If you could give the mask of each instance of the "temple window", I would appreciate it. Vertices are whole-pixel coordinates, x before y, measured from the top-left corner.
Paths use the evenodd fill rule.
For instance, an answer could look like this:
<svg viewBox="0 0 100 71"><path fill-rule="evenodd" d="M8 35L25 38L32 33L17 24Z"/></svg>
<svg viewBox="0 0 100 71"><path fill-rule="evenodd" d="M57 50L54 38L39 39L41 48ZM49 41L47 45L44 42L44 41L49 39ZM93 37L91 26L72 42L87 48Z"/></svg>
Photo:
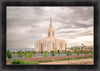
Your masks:
<svg viewBox="0 0 100 71"><path fill-rule="evenodd" d="M42 46L42 42L41 45L41 52L43 50Z"/></svg>
<svg viewBox="0 0 100 71"><path fill-rule="evenodd" d="M49 35L50 37L50 33L49 31Z"/></svg>
<svg viewBox="0 0 100 71"><path fill-rule="evenodd" d="M54 36L54 32L52 32L52 36Z"/></svg>

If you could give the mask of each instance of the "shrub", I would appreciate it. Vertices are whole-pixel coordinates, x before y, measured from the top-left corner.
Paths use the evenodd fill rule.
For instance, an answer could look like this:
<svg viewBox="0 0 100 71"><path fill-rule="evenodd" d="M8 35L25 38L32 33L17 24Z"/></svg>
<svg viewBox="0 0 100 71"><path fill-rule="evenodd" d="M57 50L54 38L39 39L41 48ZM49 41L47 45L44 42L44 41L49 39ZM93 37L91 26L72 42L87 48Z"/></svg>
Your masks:
<svg viewBox="0 0 100 71"><path fill-rule="evenodd" d="M57 51L57 52L60 56L60 51L58 50Z"/></svg>
<svg viewBox="0 0 100 71"><path fill-rule="evenodd" d="M68 51L66 54L67 56L72 55L72 54L73 53Z"/></svg>
<svg viewBox="0 0 100 71"><path fill-rule="evenodd" d="M54 56L55 56L55 55L54 51L51 51L51 55Z"/></svg>
<svg viewBox="0 0 100 71"><path fill-rule="evenodd" d="M76 53L75 49L74 52L75 53Z"/></svg>
<svg viewBox="0 0 100 71"><path fill-rule="evenodd" d="M45 51L44 57L47 57L47 52Z"/></svg>
<svg viewBox="0 0 100 71"><path fill-rule="evenodd" d="M78 56L80 53L80 51L75 52L77 53Z"/></svg>
<svg viewBox="0 0 100 71"><path fill-rule="evenodd" d="M93 53L95 52L91 51L91 55L95 54Z"/></svg>
<svg viewBox="0 0 100 71"><path fill-rule="evenodd" d="M51 53L54 53L54 51L51 51Z"/></svg>
<svg viewBox="0 0 100 71"><path fill-rule="evenodd" d="M50 54L53 56L55 56L55 53Z"/></svg>
<svg viewBox="0 0 100 71"><path fill-rule="evenodd" d="M33 52L25 52L25 57L28 58L32 57L33 56Z"/></svg>
<svg viewBox="0 0 100 71"><path fill-rule="evenodd" d="M20 49L17 53L19 57L22 57L23 55L22 51Z"/></svg>
<svg viewBox="0 0 100 71"><path fill-rule="evenodd" d="M43 54L43 51L41 51L41 54Z"/></svg>
<svg viewBox="0 0 100 71"><path fill-rule="evenodd" d="M57 53L59 53L59 50L57 50Z"/></svg>
<svg viewBox="0 0 100 71"><path fill-rule="evenodd" d="M20 64L21 60L19 59L15 59L17 60L14 60L10 63L15 64Z"/></svg>
<svg viewBox="0 0 100 71"><path fill-rule="evenodd" d="M15 52L12 53L15 54Z"/></svg>
<svg viewBox="0 0 100 71"><path fill-rule="evenodd" d="M23 54L26 52L22 51Z"/></svg>
<svg viewBox="0 0 100 71"><path fill-rule="evenodd" d="M33 55L34 54L37 52L33 51Z"/></svg>
<svg viewBox="0 0 100 71"><path fill-rule="evenodd" d="M11 54L10 50L7 50L6 55L7 53L7 56L9 59L12 58L12 54Z"/></svg>
<svg viewBox="0 0 100 71"><path fill-rule="evenodd" d="M72 50L74 50L72 46L71 49Z"/></svg>
<svg viewBox="0 0 100 71"><path fill-rule="evenodd" d="M85 51L85 55L89 54L88 53L88 51Z"/></svg>

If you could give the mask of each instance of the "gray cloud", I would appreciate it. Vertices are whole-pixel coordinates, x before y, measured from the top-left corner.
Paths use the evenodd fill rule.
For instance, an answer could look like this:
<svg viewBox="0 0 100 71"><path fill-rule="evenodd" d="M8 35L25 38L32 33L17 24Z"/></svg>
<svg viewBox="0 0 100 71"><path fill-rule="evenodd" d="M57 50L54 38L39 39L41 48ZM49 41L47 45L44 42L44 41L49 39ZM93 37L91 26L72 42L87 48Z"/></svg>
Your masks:
<svg viewBox="0 0 100 71"><path fill-rule="evenodd" d="M70 40L74 39L78 37L89 36L93 36L93 7L7 7L7 48L33 48L34 46L34 42L37 40L42 39L46 37L47 37L47 32L49 27L50 21L50 14L52 14L52 18L53 25L55 32L55 36L57 36L57 37L65 40L69 39ZM74 46L73 44L72 46ZM69 44L70 46L70 43Z"/></svg>

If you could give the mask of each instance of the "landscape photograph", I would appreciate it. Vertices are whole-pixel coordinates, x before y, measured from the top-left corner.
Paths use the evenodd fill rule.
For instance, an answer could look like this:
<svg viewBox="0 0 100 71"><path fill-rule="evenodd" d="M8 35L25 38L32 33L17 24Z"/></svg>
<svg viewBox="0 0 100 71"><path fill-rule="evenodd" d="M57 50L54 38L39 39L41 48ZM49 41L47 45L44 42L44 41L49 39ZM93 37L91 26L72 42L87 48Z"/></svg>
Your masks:
<svg viewBox="0 0 100 71"><path fill-rule="evenodd" d="M94 7L92 6L7 6L6 9L6 31L7 36L6 43L7 43L6 48L6 64L9 65L94 65L94 22Z"/></svg>

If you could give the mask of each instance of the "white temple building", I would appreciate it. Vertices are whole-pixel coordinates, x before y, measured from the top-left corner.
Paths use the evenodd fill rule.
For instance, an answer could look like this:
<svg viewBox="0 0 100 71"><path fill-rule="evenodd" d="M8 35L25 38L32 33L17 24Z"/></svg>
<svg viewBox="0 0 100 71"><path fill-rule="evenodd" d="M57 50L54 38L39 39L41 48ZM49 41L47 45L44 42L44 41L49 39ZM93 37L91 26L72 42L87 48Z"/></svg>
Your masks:
<svg viewBox="0 0 100 71"><path fill-rule="evenodd" d="M59 39L55 37L55 33L52 25L52 18L50 16L50 25L48 31L48 36L46 38L38 40L35 42L35 47L34 48L36 52L39 52L44 51L42 52L47 51L48 52L53 51L57 52L57 50L61 51L66 49L64 48L67 48L67 44L65 40Z"/></svg>

